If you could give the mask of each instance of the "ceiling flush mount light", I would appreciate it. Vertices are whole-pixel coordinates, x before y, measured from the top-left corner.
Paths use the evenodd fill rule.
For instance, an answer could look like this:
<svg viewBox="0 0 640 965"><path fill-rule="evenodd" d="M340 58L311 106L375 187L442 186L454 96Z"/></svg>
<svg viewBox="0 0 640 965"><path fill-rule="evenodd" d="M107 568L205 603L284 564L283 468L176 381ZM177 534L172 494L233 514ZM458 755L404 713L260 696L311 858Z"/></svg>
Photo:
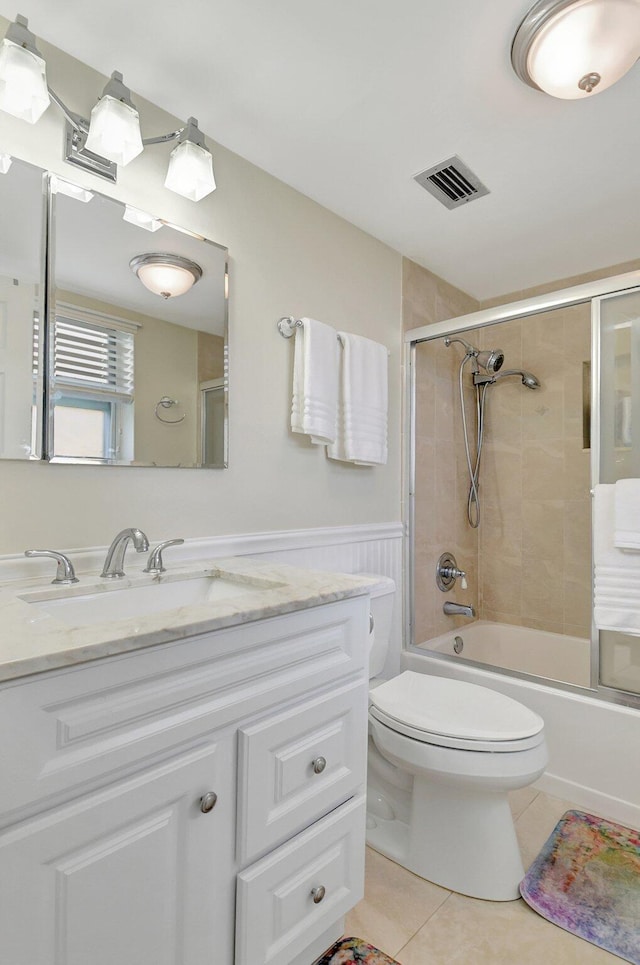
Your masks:
<svg viewBox="0 0 640 965"><path fill-rule="evenodd" d="M65 161L113 182L117 181L117 166L128 164L143 151L144 147L178 140L178 144L170 158L166 187L194 201L200 200L215 189L212 158L195 118L190 118L186 125L165 135L144 139L141 134L139 114L131 98L131 91L124 85L122 74L115 71L106 85L100 98L91 111L90 120L70 110L55 91L47 83L45 62L36 46L36 38L28 28L27 18L19 15L0 44L0 109L34 124L52 100L67 120Z"/></svg>
<svg viewBox="0 0 640 965"><path fill-rule="evenodd" d="M640 0L538 0L528 12L515 35L511 52L512 65L519 78L528 85L558 98L579 99L605 90L624 76L640 56Z"/></svg>
<svg viewBox="0 0 640 965"><path fill-rule="evenodd" d="M168 253L149 253L136 256L130 262L130 268L148 290L166 299L184 294L191 289L193 285L199 281L203 274L200 266L194 262L182 256Z"/></svg>

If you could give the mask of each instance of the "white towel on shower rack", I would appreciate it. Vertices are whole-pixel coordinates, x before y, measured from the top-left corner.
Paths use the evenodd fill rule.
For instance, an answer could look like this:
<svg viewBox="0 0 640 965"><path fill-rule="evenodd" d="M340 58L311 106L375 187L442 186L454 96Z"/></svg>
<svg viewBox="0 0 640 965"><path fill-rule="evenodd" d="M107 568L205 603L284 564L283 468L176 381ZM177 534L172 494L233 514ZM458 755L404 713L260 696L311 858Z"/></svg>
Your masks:
<svg viewBox="0 0 640 965"><path fill-rule="evenodd" d="M594 620L597 627L640 636L640 553L629 553L616 547L614 543L615 495L616 484L602 484L595 487L594 498Z"/></svg>
<svg viewBox="0 0 640 965"><path fill-rule="evenodd" d="M338 336L343 347L342 352L338 413L338 429L335 444L328 447L327 452L329 458L361 465L373 465L386 464L387 459L388 409L388 354L385 346L367 338L339 331Z"/></svg>
<svg viewBox="0 0 640 965"><path fill-rule="evenodd" d="M308 434L315 445L326 445L335 441L337 429L339 356L340 349L336 330L330 326L310 318L302 318L295 335L293 385L291 420L291 431Z"/></svg>
<svg viewBox="0 0 640 965"><path fill-rule="evenodd" d="M640 551L640 478L621 479L615 483L615 546L621 549Z"/></svg>

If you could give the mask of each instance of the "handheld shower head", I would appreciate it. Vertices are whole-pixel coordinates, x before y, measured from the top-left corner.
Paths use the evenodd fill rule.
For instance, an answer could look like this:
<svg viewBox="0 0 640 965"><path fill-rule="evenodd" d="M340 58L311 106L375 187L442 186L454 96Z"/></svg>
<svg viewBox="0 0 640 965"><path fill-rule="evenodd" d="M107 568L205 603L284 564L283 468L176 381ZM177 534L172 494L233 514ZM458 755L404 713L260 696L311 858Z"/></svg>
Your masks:
<svg viewBox="0 0 640 965"><path fill-rule="evenodd" d="M509 376L519 376L523 385L530 389L537 389L541 387L541 383L536 376L529 372L524 370L511 369L501 371L495 375L493 380L494 382L501 378Z"/></svg>

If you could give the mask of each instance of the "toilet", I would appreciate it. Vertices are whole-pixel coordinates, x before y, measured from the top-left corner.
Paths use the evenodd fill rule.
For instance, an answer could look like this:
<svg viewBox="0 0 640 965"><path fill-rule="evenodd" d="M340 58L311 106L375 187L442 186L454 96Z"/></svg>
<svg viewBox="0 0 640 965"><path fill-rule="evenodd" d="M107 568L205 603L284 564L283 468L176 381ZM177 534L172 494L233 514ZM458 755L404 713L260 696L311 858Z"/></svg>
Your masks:
<svg viewBox="0 0 640 965"><path fill-rule="evenodd" d="M369 736L367 807L367 840L370 846L420 876L447 889L473 897L498 901L516 900L524 873L507 792L530 785L541 776L548 762L543 720L524 705L492 689L449 678L406 671L386 681L382 676L390 641L395 583L383 577L371 593Z"/></svg>

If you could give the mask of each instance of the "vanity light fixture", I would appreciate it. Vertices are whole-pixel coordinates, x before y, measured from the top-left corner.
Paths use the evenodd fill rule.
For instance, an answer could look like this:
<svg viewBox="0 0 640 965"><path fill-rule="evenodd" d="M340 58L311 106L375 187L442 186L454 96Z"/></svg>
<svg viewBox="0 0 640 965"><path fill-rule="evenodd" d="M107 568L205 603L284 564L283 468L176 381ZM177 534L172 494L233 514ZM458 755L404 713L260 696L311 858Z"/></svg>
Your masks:
<svg viewBox="0 0 640 965"><path fill-rule="evenodd" d="M640 0L539 0L530 9L515 34L511 52L512 65L519 78L528 85L558 98L579 99L603 91L623 77L640 57Z"/></svg>
<svg viewBox="0 0 640 965"><path fill-rule="evenodd" d="M148 253L135 256L129 263L131 269L148 290L160 296L166 300L184 294L191 289L193 285L199 281L203 273L201 267L191 260L179 255L167 253Z"/></svg>
<svg viewBox="0 0 640 965"><path fill-rule="evenodd" d="M212 157L195 118L191 117L184 127L157 137L142 138L139 115L121 74L115 71L106 85L88 120L69 109L47 82L45 61L37 48L35 35L28 29L28 20L19 14L0 44L0 109L30 123L36 123L52 100L67 120L65 161L113 182L117 181L117 165L125 166L141 153L146 146L178 140L178 144L171 154L165 187L196 202L215 190Z"/></svg>

